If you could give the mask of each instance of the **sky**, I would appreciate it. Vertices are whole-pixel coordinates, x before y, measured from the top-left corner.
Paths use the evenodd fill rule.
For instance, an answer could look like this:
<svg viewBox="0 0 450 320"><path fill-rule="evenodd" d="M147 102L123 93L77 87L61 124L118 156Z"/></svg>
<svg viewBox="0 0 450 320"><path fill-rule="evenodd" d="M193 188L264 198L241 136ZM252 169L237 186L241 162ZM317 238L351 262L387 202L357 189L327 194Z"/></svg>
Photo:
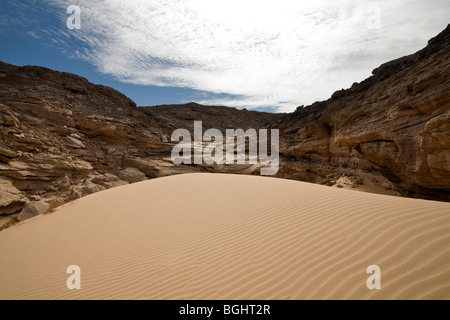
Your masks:
<svg viewBox="0 0 450 320"><path fill-rule="evenodd" d="M336 0L332 1L270 0L135 0L131 1L115 0L0 0L0 60L14 65L36 65L80 75L92 82L113 87L131 98L140 106L194 102L209 105L219 105L273 112L293 112L297 107L329 98L334 91L346 88L369 77L372 70L383 63L415 52L426 46L428 40L444 29L450 21L450 0ZM74 20L74 11L67 10L72 4L80 8L79 19ZM79 22L80 29L68 29L68 19L70 23Z"/></svg>

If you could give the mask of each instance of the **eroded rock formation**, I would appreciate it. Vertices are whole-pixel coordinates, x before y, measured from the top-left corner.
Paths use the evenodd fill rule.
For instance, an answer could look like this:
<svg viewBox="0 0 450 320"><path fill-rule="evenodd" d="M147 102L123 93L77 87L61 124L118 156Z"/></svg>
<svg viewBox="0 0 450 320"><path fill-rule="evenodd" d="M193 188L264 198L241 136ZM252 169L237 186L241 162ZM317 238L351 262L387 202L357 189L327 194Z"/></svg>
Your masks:
<svg viewBox="0 0 450 320"><path fill-rule="evenodd" d="M86 79L72 74L62 73L39 67L17 67L0 62L0 204L1 226L48 211L57 206L80 197L109 188L157 177L188 172L240 172L251 173L258 168L251 166L175 166L169 156L174 144L170 142L170 136L175 128L188 128L193 125L193 120L187 123L186 114L192 114L209 124L219 115L217 124L242 123L259 127L269 119L278 119L279 115L242 111L221 107L207 107L194 104L176 107L177 113L167 119L167 107L139 108L129 99L113 89L89 83ZM34 210L36 203L40 204L38 211ZM43 203L49 204L48 209Z"/></svg>
<svg viewBox="0 0 450 320"><path fill-rule="evenodd" d="M304 108L300 107L297 111L282 118L275 126L283 131L281 152L290 160L290 164L283 167L280 177L289 177L318 182L325 182L337 174L359 170L379 173L393 183L402 195L450 201L450 25L445 31L430 41L427 47L415 54L385 64L373 71L374 76L347 90L336 92L331 99Z"/></svg>

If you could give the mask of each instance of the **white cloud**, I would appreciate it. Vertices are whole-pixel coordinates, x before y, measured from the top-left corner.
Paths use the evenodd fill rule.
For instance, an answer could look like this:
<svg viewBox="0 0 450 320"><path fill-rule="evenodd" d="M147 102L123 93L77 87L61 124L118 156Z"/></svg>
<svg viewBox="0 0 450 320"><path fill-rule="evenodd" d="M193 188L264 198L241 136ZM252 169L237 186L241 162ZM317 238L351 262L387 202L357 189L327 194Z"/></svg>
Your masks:
<svg viewBox="0 0 450 320"><path fill-rule="evenodd" d="M417 0L374 1L341 0L336 1L260 0L229 0L225 1L205 0L139 0L129 1L117 0L99 1L77 0L82 9L82 30L73 34L85 42L89 48L82 56L98 67L101 72L113 75L122 81L138 84L164 86L181 86L213 93L224 93L240 97L233 100L206 100L201 103L244 107L279 106L281 111L293 111L296 106L327 98L336 90L346 87L369 76L372 69L386 61L418 50L425 46L427 40L446 27L450 9L448 0L421 1ZM374 15L373 8L380 8L381 29L370 30L366 24ZM59 0L47 0L65 9L73 1Z"/></svg>

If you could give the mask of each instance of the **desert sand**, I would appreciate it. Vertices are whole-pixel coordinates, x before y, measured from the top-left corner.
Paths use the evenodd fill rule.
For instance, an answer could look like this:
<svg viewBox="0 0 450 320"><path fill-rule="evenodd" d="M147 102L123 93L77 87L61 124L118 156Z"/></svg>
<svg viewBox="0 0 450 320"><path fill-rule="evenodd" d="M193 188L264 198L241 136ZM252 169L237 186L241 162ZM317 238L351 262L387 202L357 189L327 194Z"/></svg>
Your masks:
<svg viewBox="0 0 450 320"><path fill-rule="evenodd" d="M450 204L367 193L272 178L216 174L187 174L156 179L108 190L78 200L62 207L50 214L37 217L0 232L0 299L450 299ZM81 290L68 290L66 269L71 264L81 268ZM369 265L378 265L381 270L381 290L369 290L366 285Z"/></svg>

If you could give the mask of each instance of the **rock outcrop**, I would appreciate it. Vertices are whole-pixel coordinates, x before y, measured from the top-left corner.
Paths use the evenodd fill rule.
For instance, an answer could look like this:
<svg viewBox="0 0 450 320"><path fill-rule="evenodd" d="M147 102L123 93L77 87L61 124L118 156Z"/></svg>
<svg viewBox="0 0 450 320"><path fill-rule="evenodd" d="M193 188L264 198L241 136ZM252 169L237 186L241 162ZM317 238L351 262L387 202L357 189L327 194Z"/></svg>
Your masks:
<svg viewBox="0 0 450 320"><path fill-rule="evenodd" d="M46 203L52 207L91 193L128 183L129 181L120 180L117 175L128 167L124 163L133 157L144 158L150 154L163 154L172 148L161 142L161 128L153 118L140 111L130 99L110 88L91 84L86 79L70 74L58 72L38 67L16 67L0 62L0 175L3 179L0 184L0 215L9 215L10 220L22 220L42 211L33 209L28 203ZM144 174L133 176L133 182L149 178ZM154 172L147 171L150 178L160 173L155 165ZM2 219L3 223L10 224L6 219Z"/></svg>
<svg viewBox="0 0 450 320"><path fill-rule="evenodd" d="M33 216L36 212L27 207L27 203L48 203L51 208L86 195L106 189L162 176L191 172L239 172L243 167L248 174L258 169L251 166L176 166L171 162L170 153L174 145L170 140L171 133L178 128L188 128L194 124L183 115L190 111L197 120L204 120L206 124L228 125L236 122L259 127L268 120L279 119L279 115L244 111L222 107L207 107L196 104L189 104L184 106L139 108L129 99L113 89L89 83L86 79L72 74L62 73L39 67L17 67L0 62L0 179L0 212L2 225L8 225L14 221ZM175 114L171 117L167 110L175 110Z"/></svg>
<svg viewBox="0 0 450 320"><path fill-rule="evenodd" d="M288 159L279 175L283 177L291 177L325 184L330 180L335 180L336 176L359 170L366 172L378 173L392 182L401 195L450 201L450 26L439 35L430 41L428 46L417 53L383 65L373 71L374 76L348 90L338 91L329 100L298 108L295 113L284 116L274 127L281 128L282 154Z"/></svg>
<svg viewBox="0 0 450 320"><path fill-rule="evenodd" d="M20 213L17 218L18 221L23 221L29 219L38 215L46 213L51 209L51 205L48 203L44 201L34 201L26 204Z"/></svg>
<svg viewBox="0 0 450 320"><path fill-rule="evenodd" d="M25 204L29 201L18 189L14 187L10 181L2 179L0 179L0 215L7 215L15 213L21 210Z"/></svg>

